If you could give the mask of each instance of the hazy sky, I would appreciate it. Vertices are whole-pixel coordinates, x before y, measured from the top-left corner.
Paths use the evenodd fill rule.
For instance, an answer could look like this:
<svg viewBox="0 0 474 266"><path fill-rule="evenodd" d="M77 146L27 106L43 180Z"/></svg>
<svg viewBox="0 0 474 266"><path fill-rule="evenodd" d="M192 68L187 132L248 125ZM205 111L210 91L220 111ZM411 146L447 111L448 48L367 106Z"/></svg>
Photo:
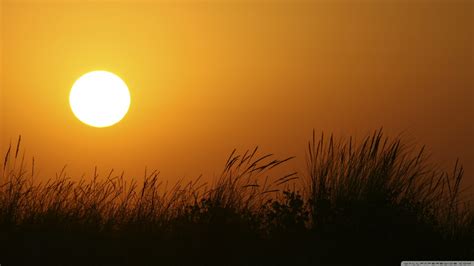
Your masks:
<svg viewBox="0 0 474 266"><path fill-rule="evenodd" d="M130 175L141 174L146 166L159 169L166 178L219 173L232 148L247 149L259 144L263 151L275 153L281 157L296 155L304 163L304 150L313 128L317 131L333 132L338 136L362 136L382 126L392 137L402 133L409 141L427 145L435 160L450 167L458 156L467 168L467 178L474 184L474 1L248 1L15 1L9 0L1 4L1 138L2 150L21 133L29 157L34 156L42 176L58 172L67 163L70 175L90 174L96 165L105 172L112 168ZM86 126L74 117L69 107L68 96L73 82L84 73L99 69L111 71L123 78L131 90L131 108L124 120L112 127L100 129Z"/></svg>

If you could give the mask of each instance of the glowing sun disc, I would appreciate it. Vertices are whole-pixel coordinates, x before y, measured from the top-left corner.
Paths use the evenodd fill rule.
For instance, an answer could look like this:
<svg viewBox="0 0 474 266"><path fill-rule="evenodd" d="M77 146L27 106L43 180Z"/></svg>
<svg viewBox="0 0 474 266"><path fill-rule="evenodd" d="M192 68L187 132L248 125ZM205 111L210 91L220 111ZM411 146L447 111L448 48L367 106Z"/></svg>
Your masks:
<svg viewBox="0 0 474 266"><path fill-rule="evenodd" d="M130 105L130 95L128 87L122 79L113 73L105 71L94 71L85 74L78 79L73 85L69 96L69 100L72 111L79 120L88 125L95 127L107 127L115 124L121 120L127 113Z"/></svg>

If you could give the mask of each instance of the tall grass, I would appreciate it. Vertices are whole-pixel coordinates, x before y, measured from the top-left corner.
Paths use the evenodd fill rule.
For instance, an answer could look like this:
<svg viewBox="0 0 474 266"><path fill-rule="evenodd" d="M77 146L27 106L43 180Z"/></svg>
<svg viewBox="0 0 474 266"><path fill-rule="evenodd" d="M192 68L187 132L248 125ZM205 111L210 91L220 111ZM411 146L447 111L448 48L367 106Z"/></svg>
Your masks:
<svg viewBox="0 0 474 266"><path fill-rule="evenodd" d="M353 257L370 257L382 260L389 258L395 260L420 259L473 257L474 253L474 211L461 192L461 182L464 174L463 167L456 161L452 172L441 171L430 163L423 147L418 150L404 144L400 138L388 139L380 129L356 144L351 138L337 142L332 135L326 139L323 134L318 140L314 134L308 145L307 163L309 176L306 187L310 188L307 199L311 208L311 225L327 246L342 246L347 243Z"/></svg>
<svg viewBox="0 0 474 266"><path fill-rule="evenodd" d="M379 130L361 141L345 140L336 141L333 136L316 138L315 133L308 144L307 173L291 173L280 175L274 170L294 158L276 159L270 154L260 155L257 148L240 155L234 150L227 160L221 175L211 183L204 182L201 178L188 182L181 180L170 186L161 179L157 171L146 173L142 179L128 179L111 171L106 176L99 176L96 170L92 178L75 180L68 177L64 169L53 178L46 181L39 180L35 175L34 159L28 167L21 152L21 138L7 149L0 178L0 263L23 264L37 263L59 265L87 264L108 265L131 264L198 265L240 265L329 264L334 263L367 264L367 260L384 264L413 259L471 259L474 254L474 211L461 192L463 169L457 161L452 172L442 172L429 162L423 148L416 151L399 138L389 139Z"/></svg>
<svg viewBox="0 0 474 266"><path fill-rule="evenodd" d="M423 147L416 151L404 145L400 139L391 140L384 138L381 130L364 139L359 145L354 146L352 139L336 143L331 135L327 142L323 135L317 141L313 132L313 138L308 147L308 171L310 175L308 188L310 188L309 200L314 203L312 212L314 216L328 217L325 213L328 207L333 208L345 208L347 204L361 201L365 204L374 204L379 207L392 206L415 208L420 217L433 220L444 225L448 222L454 222L453 227L458 223L464 224L468 218L465 208L460 210L464 202L461 197L461 183L464 172L462 167L457 160L451 173L440 171L428 163ZM315 223L323 220L314 218ZM449 231L445 233L453 233Z"/></svg>

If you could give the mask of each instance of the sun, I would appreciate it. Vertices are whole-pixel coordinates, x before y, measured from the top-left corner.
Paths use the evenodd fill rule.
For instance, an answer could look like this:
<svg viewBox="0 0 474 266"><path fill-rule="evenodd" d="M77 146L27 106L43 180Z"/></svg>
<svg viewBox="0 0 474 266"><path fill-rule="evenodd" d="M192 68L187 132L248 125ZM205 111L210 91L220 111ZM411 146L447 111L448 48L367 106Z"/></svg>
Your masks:
<svg viewBox="0 0 474 266"><path fill-rule="evenodd" d="M129 89L122 79L113 73L105 71L94 71L85 74L75 81L70 92L69 100L72 111L79 120L88 125L101 128L111 126L119 122L127 113L131 102Z"/></svg>

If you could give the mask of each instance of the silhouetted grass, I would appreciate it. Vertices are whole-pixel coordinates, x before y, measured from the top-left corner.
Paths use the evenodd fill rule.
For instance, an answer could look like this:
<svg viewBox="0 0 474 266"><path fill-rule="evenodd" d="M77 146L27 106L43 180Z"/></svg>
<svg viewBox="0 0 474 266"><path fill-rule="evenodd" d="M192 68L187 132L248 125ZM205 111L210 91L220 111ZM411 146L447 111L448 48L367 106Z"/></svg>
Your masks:
<svg viewBox="0 0 474 266"><path fill-rule="evenodd" d="M440 171L428 162L423 149L416 151L398 138L391 140L383 135L381 130L359 142L348 140L335 141L332 136L316 138L315 133L309 143L307 159L308 173L294 173L278 176L274 170L292 158L277 160L271 154L259 155L257 148L240 155L234 151L229 157L220 176L212 184L202 182L200 178L190 182L180 181L171 186L162 182L157 171L145 174L143 180L127 179L111 171L108 175L99 177L97 172L89 179L74 180L67 177L64 169L54 178L44 182L35 179L34 160L28 167L20 153L20 141L6 152L0 182L0 263L7 265L240 265L399 265L401 260L457 260L474 259L474 211L460 191L463 169L458 163L450 173Z"/></svg>

